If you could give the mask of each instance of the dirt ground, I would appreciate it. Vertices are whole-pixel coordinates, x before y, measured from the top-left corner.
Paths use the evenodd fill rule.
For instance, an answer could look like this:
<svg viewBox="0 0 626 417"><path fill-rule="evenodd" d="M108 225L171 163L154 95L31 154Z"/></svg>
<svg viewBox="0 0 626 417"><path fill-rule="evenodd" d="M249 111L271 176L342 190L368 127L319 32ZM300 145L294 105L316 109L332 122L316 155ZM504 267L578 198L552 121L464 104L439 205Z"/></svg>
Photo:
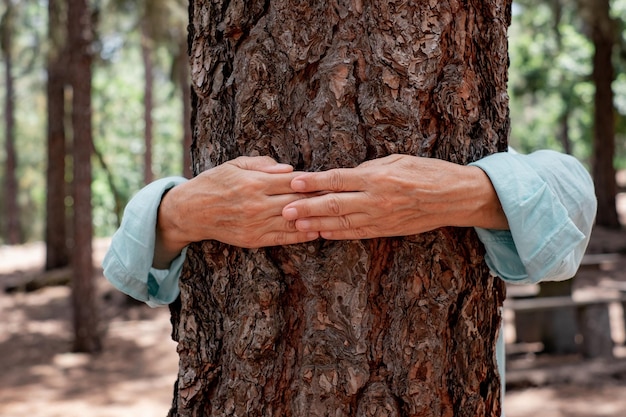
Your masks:
<svg viewBox="0 0 626 417"><path fill-rule="evenodd" d="M52 286L29 292L19 291L7 294L4 289L23 282L43 266L43 248L40 243L18 247L0 247L0 411L1 417L131 417L166 416L171 402L178 367L175 343L170 338L169 311L165 308L152 309L142 305L128 302L127 298L112 288L99 272L97 279L102 322L107 326L103 353L93 356L70 353L71 339L69 289L65 286ZM626 355L624 351L624 321L620 305L612 313L616 335L616 358L610 361L584 360L578 357L552 357L530 354L514 357L509 362L508 378L512 380L505 399L506 417L619 417L626 415ZM626 253L626 232L617 233L598 230L593 233L590 251ZM626 281L626 260L606 271L597 271L576 281L577 288L582 291L596 288L603 281ZM96 241L95 261L98 266L108 244L107 240Z"/></svg>

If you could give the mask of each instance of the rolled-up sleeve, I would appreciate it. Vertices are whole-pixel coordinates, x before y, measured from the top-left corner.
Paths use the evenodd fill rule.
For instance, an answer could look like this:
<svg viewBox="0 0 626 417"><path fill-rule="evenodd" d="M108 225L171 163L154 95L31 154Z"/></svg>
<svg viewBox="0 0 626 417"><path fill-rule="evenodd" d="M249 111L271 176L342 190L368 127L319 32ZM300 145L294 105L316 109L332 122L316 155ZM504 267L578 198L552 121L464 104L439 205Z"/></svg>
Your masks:
<svg viewBox="0 0 626 417"><path fill-rule="evenodd" d="M151 306L165 305L174 301L179 293L178 281L185 255L185 250L170 264L170 268L166 270L158 270L152 267L155 246L157 215L162 196L171 188L187 180L181 177L168 177L153 182L142 189L132 198L125 209L121 225L112 238L111 244L103 260L103 269L105 277L119 290L138 300L142 301Z"/></svg>
<svg viewBox="0 0 626 417"><path fill-rule="evenodd" d="M572 277L578 269L589 240L597 207L593 183L589 174L579 161L568 155L552 151L545 150L526 155L509 152L494 154L472 164L486 172L493 184L509 223L510 231L501 231L476 228L477 232L486 249L486 261L491 270L506 281L517 283L534 283L544 280L564 280Z"/></svg>

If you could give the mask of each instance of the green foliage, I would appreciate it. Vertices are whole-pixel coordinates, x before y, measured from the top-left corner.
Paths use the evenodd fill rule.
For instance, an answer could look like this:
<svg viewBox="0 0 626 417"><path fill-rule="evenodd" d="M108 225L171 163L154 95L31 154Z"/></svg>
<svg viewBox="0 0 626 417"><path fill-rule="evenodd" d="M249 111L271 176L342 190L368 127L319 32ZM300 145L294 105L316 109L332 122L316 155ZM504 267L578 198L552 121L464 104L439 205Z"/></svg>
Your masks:
<svg viewBox="0 0 626 417"><path fill-rule="evenodd" d="M140 36L136 29L141 10L135 2L128 2L123 10L113 7L112 0L98 1L100 15L98 28L97 57L94 67L93 86L93 108L94 146L102 154L115 187L120 195L122 208L134 193L143 186L143 70L140 52ZM16 143L18 158L19 197L20 214L27 240L42 240L45 222L47 148L46 150L46 95L45 91L46 67L45 58L47 22L47 1L33 2L19 2L15 37ZM182 112L180 95L170 77L173 56L178 53L178 46L173 43L163 43L156 51L153 168L156 177L180 175L182 171ZM97 236L111 235L118 225L118 214L108 175L102 165L94 158L92 191L95 232ZM168 6L169 18L181 15L173 12L172 6L181 7L182 1L163 0ZM186 28L170 25L168 30L183 33ZM4 100L5 84L2 75L0 94ZM4 130L0 128L0 146L4 146ZM0 166L4 167L4 152L0 152ZM0 181L5 175L1 169Z"/></svg>
<svg viewBox="0 0 626 417"><path fill-rule="evenodd" d="M564 151L564 132L566 132L574 155L584 161L589 161L592 153L593 103L594 87L590 80L592 70L593 46L584 32L584 27L578 14L576 2L572 0L521 0L514 3L514 14L510 31L510 51L511 63L509 88L511 100L511 115L512 121L511 144L525 153L540 148L549 148ZM624 146L626 103L626 78L623 74L625 60L616 53L615 62L617 78L613 84L618 121L616 142L617 146L617 167L626 167L626 150ZM625 39L624 22L626 15L626 0L613 0L612 11L620 30L618 35Z"/></svg>
<svg viewBox="0 0 626 417"><path fill-rule="evenodd" d="M591 69L592 45L569 21L573 16L565 14L557 14L550 3L518 2L510 31L510 53L511 59L510 82L512 128L511 143L522 151L527 152L541 148L564 150L563 133L565 128L575 156L585 160L589 155L589 145L591 141L591 121L590 114L593 97L593 87L588 80Z"/></svg>
<svg viewBox="0 0 626 417"><path fill-rule="evenodd" d="M617 167L621 169L626 169L626 0L614 0L611 6L612 16L616 19L618 31L618 37L619 47L617 53L618 59L615 60L616 64L616 79L613 85L613 89L615 96L615 104L617 112L616 141L616 153Z"/></svg>
<svg viewBox="0 0 626 417"><path fill-rule="evenodd" d="M121 194L123 206L143 185L143 155L144 151L143 122L143 70L140 52L140 35L137 31L123 32L128 27L132 25L137 16L103 22L100 33L102 47L101 62L94 71L94 139L96 148L101 152L112 175L115 186ZM181 99L168 75L173 52L164 47L157 50L155 74L155 89L153 169L156 177L179 175L182 171L182 118ZM115 201L105 173L97 163L94 175L94 223L97 235L110 235L117 227L120 213L116 213Z"/></svg>

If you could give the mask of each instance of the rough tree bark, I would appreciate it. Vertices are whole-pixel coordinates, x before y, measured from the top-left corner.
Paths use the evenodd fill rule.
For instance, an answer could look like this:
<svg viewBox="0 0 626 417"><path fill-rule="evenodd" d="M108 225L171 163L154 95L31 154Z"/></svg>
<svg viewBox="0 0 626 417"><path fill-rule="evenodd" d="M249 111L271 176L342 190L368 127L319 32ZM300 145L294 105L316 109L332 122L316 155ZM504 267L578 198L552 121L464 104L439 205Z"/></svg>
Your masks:
<svg viewBox="0 0 626 417"><path fill-rule="evenodd" d="M500 416L500 383L495 361L495 346L504 292L503 283L490 275L483 261L483 250L472 229L443 228L433 232L408 237L339 242L326 241L256 250L239 249L211 241L191 246L181 280L180 304L172 306L173 336L179 342L180 366L171 416ZM441 158L463 164L493 152L505 150L509 128L506 86L508 61L506 32L510 19L510 1L361 1L305 2L290 0L211 2L192 0L190 6L190 53L194 103L192 148L195 174L240 155L266 154L306 171L355 166L368 159L399 153Z"/></svg>

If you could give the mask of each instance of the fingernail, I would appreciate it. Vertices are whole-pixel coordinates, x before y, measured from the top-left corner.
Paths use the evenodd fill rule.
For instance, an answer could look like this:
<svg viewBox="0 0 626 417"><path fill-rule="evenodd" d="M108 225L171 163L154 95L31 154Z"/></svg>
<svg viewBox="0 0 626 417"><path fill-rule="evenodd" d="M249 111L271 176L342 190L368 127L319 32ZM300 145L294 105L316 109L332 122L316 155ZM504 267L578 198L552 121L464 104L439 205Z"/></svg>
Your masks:
<svg viewBox="0 0 626 417"><path fill-rule="evenodd" d="M306 187L306 186L305 182L301 180L296 179L291 182L291 186L294 191L305 191Z"/></svg>
<svg viewBox="0 0 626 417"><path fill-rule="evenodd" d="M297 209L293 208L287 208L283 210L283 217L287 220L293 220L297 219L298 214Z"/></svg>
<svg viewBox="0 0 626 417"><path fill-rule="evenodd" d="M306 237L311 240L317 239L319 236L318 232L307 232Z"/></svg>

